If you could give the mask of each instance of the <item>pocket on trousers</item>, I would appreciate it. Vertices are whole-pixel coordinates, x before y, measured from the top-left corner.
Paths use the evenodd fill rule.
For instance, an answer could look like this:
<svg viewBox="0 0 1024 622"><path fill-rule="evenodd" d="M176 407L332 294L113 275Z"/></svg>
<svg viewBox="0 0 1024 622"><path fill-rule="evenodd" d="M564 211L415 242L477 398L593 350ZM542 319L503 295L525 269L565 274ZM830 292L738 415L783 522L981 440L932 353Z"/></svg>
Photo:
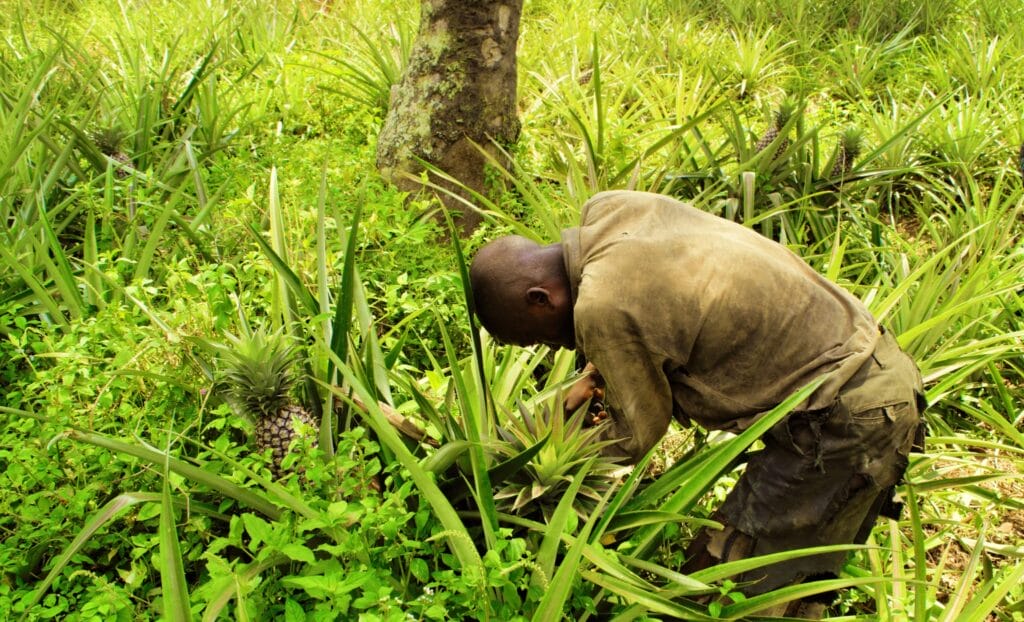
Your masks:
<svg viewBox="0 0 1024 622"><path fill-rule="evenodd" d="M878 405L874 405L857 411L850 414L850 419L854 422L860 424L876 424L885 421L890 422L894 422L903 417L907 416L910 410L910 403L906 401L896 402Z"/></svg>

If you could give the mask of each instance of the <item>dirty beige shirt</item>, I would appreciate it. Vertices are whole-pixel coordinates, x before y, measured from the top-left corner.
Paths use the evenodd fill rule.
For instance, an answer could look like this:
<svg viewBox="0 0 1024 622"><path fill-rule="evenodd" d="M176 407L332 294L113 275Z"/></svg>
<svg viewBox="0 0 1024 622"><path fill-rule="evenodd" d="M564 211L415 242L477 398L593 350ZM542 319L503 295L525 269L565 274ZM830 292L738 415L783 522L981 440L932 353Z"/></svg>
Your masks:
<svg viewBox="0 0 1024 622"><path fill-rule="evenodd" d="M659 194L618 191L597 194L582 209L581 226L562 232L565 262L572 286L577 347L605 378L610 411L609 437L623 439L614 448L635 462L663 436L673 416L687 424L691 419L708 429L741 430L821 373L836 372L799 408L814 409L828 407L836 398L839 389L869 357L879 337L876 322L860 301L816 272L791 251L749 229Z"/></svg>

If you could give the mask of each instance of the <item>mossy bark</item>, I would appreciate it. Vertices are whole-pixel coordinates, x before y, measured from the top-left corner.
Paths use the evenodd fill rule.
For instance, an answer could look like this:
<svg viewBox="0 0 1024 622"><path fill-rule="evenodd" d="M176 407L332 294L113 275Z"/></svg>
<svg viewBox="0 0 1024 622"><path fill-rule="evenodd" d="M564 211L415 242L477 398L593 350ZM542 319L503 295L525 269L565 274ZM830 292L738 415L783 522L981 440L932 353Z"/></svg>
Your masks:
<svg viewBox="0 0 1024 622"><path fill-rule="evenodd" d="M516 106L517 78L516 49L523 0L422 0L420 27L408 67L399 85L393 89L390 108L378 140L377 165L383 177L403 189L416 191L423 188L414 177L423 170L420 160L435 166L475 192L484 193L487 160L480 147L496 156L492 140L504 145L516 142L520 128ZM441 197L457 215L457 220L464 232L471 231L479 222L478 216L441 193ZM432 182L448 186L435 177Z"/></svg>

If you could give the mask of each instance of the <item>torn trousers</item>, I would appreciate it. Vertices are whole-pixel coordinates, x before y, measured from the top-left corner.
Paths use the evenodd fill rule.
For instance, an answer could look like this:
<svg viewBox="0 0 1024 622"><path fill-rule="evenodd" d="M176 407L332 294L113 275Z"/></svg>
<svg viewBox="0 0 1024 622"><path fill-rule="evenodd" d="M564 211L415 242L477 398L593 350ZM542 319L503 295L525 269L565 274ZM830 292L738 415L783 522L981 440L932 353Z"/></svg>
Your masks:
<svg viewBox="0 0 1024 622"><path fill-rule="evenodd" d="M912 450L923 450L924 430L921 414L924 404L921 376L915 364L898 346L892 335L881 329L882 335L873 355L844 386L832 408L815 412L794 412L763 436L764 449L750 454L746 469L716 515L732 528L746 535L743 558L815 546L864 542L880 513L896 517L899 512L892 500L895 487L901 482ZM749 594L761 593L814 576L837 573L847 554L843 552L801 557L750 571L739 580L752 583L743 590Z"/></svg>

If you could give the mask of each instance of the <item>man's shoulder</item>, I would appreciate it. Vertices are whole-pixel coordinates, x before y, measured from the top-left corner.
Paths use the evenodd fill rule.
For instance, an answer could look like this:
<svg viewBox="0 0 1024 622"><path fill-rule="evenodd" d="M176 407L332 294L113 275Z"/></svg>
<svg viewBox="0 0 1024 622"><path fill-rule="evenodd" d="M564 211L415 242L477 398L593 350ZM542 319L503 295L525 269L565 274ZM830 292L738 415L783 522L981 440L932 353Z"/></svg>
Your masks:
<svg viewBox="0 0 1024 622"><path fill-rule="evenodd" d="M581 225L592 224L602 219L642 217L658 211L671 210L677 217L680 212L697 211L693 206L669 196L647 192L624 190L610 190L594 194L581 208Z"/></svg>
<svg viewBox="0 0 1024 622"><path fill-rule="evenodd" d="M580 289L580 294L573 305L574 322L578 340L584 344L584 351L590 354L590 350L586 346L598 348L606 347L611 343L616 343L631 333L634 323L629 321L635 310L631 297L621 297L621 288L614 283L596 282L592 280Z"/></svg>

